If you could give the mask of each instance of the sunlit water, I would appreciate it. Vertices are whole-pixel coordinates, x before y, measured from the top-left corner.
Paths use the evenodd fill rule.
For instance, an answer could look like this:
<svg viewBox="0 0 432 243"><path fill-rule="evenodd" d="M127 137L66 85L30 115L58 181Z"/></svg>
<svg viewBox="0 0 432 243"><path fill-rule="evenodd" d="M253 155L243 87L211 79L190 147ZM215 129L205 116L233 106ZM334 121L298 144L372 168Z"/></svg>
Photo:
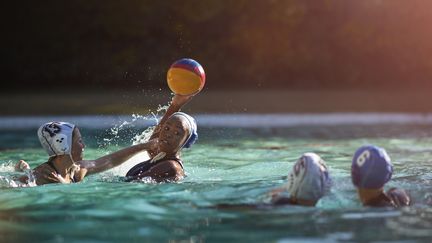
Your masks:
<svg viewBox="0 0 432 243"><path fill-rule="evenodd" d="M205 124L201 126L198 143L182 153L187 177L179 183L162 184L140 183L128 183L121 180L125 168L118 168L102 174L89 176L81 183L66 185L55 184L28 188L13 188L8 180L14 177L13 163L20 159L27 159L33 168L47 159L36 138L36 128L26 129L3 129L0 134L0 175L2 179L0 183L0 241L44 242L181 242L281 242L386 241L390 240L431 242L432 238L432 124L380 124L372 125L327 124L302 126L297 124L248 127L240 125L240 127ZM315 152L322 156L329 167L334 183L330 194L324 197L315 208L293 206L259 209L218 210L213 207L219 203L252 203L265 201L267 192L283 184L289 170L298 157L305 152ZM375 144L386 148L395 166L393 178L386 187L398 186L407 189L413 197L415 203L412 207L398 210L365 208L360 205L350 178L351 157L355 149L364 144ZM85 158L93 159L130 144L145 128L133 125L125 127L116 126L100 129L82 127L82 133L87 144Z"/></svg>

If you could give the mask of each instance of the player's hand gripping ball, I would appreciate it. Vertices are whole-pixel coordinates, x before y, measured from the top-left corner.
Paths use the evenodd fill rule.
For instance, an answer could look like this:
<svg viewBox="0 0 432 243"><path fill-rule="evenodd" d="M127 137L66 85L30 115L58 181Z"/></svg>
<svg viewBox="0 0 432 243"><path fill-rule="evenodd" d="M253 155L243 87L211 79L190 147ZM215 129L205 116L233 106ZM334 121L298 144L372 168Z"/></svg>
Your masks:
<svg viewBox="0 0 432 243"><path fill-rule="evenodd" d="M205 82L205 74L204 70L200 64L193 59L183 58L173 63L169 69L167 75L167 82L169 87L175 94L184 95L190 95L195 94L201 91L204 86Z"/></svg>

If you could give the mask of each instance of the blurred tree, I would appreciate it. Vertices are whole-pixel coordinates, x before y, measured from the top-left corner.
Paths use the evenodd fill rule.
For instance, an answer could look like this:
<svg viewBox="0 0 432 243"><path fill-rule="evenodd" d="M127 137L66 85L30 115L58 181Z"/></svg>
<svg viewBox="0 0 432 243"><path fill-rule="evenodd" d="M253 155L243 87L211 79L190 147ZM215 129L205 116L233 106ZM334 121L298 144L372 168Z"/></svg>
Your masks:
<svg viewBox="0 0 432 243"><path fill-rule="evenodd" d="M47 0L43 1L10 1L3 7L1 49L3 79L9 84L2 91L14 89L53 89L63 86L77 86L89 89L111 88L142 89L165 87L165 74L170 64L177 59L188 56L199 61L205 68L208 78L207 88L256 88L371 89L432 88L432 62L429 56L432 50L432 29L427 25L432 19L432 2L424 0L379 0L357 1L333 0L318 1L310 0L177 0L163 1L141 0L84 0L64 1Z"/></svg>

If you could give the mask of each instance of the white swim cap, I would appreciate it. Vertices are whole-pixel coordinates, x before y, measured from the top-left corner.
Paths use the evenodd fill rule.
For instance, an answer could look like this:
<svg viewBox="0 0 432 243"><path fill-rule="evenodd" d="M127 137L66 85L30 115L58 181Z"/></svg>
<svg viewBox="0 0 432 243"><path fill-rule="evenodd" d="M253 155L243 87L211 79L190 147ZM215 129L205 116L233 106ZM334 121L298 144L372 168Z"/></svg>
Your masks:
<svg viewBox="0 0 432 243"><path fill-rule="evenodd" d="M65 122L50 122L41 126L38 130L37 134L41 144L48 154L51 157L59 155L71 154L72 142L73 131L75 127L73 124Z"/></svg>
<svg viewBox="0 0 432 243"><path fill-rule="evenodd" d="M195 143L198 138L197 128L197 124L194 118L191 116L183 112L176 112L172 114L171 117L178 116L178 117L182 117L187 121L188 127L189 128L188 131L189 132L188 136L185 140L181 145L180 148L189 148Z"/></svg>
<svg viewBox="0 0 432 243"><path fill-rule="evenodd" d="M330 190L331 182L325 162L315 153L304 153L300 158L294 165L291 171L288 176L288 182L286 188L292 197L298 199L314 201L318 201L324 194Z"/></svg>

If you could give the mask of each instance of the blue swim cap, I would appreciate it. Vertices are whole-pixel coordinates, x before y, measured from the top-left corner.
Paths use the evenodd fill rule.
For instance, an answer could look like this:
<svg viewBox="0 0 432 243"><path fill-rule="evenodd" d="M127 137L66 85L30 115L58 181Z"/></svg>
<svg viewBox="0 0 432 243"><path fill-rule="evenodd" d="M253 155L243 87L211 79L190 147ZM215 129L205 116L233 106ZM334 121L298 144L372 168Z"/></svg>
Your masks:
<svg viewBox="0 0 432 243"><path fill-rule="evenodd" d="M355 186L360 188L371 189L375 189L382 188L384 184L388 182L392 176L393 168L390 158L384 149L376 146L370 145L360 147L360 148L355 152L352 163L351 171L352 181Z"/></svg>
<svg viewBox="0 0 432 243"><path fill-rule="evenodd" d="M171 116L179 116L185 118L186 122L187 121L189 128L189 135L182 145L181 144L180 148L190 148L197 140L198 139L197 126L195 119L191 116L183 112L176 112Z"/></svg>

